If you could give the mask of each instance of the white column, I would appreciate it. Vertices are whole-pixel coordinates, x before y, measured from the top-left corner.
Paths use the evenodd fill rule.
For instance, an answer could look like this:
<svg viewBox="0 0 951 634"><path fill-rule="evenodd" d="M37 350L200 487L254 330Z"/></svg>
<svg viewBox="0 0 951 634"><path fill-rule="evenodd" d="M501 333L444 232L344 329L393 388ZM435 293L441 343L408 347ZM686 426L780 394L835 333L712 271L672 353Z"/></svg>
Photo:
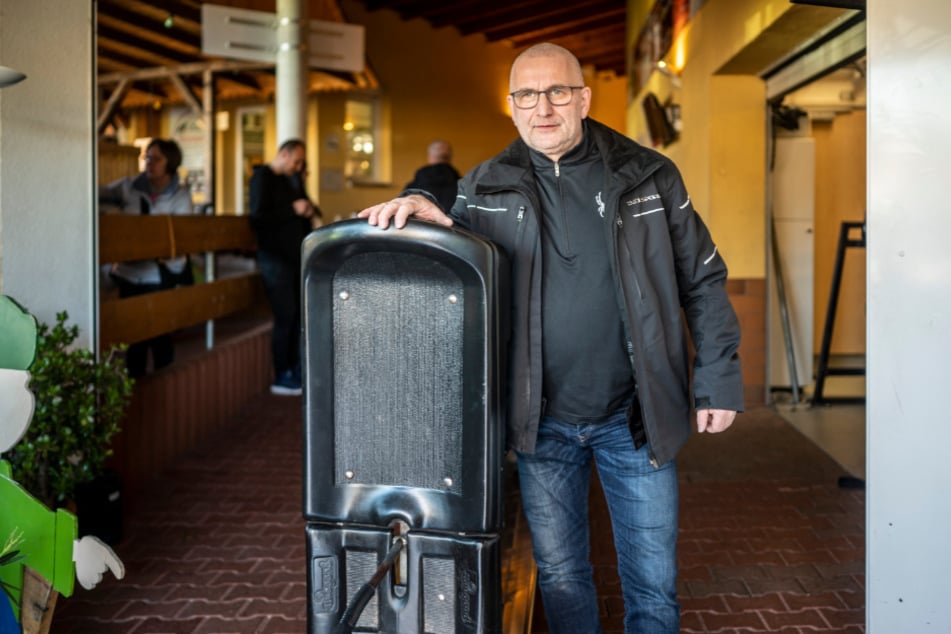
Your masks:
<svg viewBox="0 0 951 634"><path fill-rule="evenodd" d="M948 193L951 158L951 125L948 115L951 94L951 5L947 0L873 0L868 3L868 112L867 367L868 463L867 496L867 631L873 634L951 632L951 606L946 587L951 558L948 536L951 532L951 423L948 419L951 343L951 212Z"/></svg>
<svg viewBox="0 0 951 634"><path fill-rule="evenodd" d="M276 61L276 100L277 140L278 145L291 138L303 139L306 131L305 107L306 97L306 58L304 47L306 40L306 8L304 0L277 0L278 34L278 49Z"/></svg>
<svg viewBox="0 0 951 634"><path fill-rule="evenodd" d="M56 313L65 310L69 315L69 323L80 327L78 345L95 348L97 307L95 290L97 270L95 219L95 82L93 31L95 16L92 3L0 1L0 64L25 72L26 80L3 89L0 101L0 292L14 297L44 323L55 323Z"/></svg>

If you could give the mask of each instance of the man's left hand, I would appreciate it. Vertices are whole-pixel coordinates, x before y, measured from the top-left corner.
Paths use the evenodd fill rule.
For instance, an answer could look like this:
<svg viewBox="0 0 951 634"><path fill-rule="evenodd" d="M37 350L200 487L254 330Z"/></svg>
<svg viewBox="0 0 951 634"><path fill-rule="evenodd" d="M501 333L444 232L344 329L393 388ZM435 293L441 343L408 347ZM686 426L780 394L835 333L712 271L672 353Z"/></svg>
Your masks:
<svg viewBox="0 0 951 634"><path fill-rule="evenodd" d="M302 217L309 218L314 217L314 208L308 199L297 199L292 203L295 214Z"/></svg>
<svg viewBox="0 0 951 634"><path fill-rule="evenodd" d="M734 420L737 413L737 411L716 409L701 409L697 411L697 424L698 432L718 433L724 431L730 427Z"/></svg>

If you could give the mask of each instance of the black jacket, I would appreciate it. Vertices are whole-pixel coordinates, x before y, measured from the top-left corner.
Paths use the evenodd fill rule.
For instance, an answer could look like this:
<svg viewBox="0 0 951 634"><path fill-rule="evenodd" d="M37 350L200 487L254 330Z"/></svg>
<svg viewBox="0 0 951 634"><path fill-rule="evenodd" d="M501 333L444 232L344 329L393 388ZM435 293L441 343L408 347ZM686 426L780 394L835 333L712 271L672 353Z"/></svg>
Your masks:
<svg viewBox="0 0 951 634"><path fill-rule="evenodd" d="M672 460L691 434L691 405L739 411L743 410L743 388L738 353L740 337L739 323L723 286L728 272L703 222L693 208L677 168L669 159L589 119L584 123L603 157L607 178L602 198L607 213L614 214L614 222L605 223L605 248L610 249L618 292L616 298L628 336L628 345L637 384L643 422L653 462L658 466ZM539 229L540 211L528 146L519 138L501 153L470 171L460 182L458 198L450 214L457 223L496 242L507 251L512 263L512 329L509 356L509 402L507 427L509 447L522 452L533 453L542 410L541 282L543 267ZM697 350L693 365L693 404L689 386L688 341L684 319Z"/></svg>
<svg viewBox="0 0 951 634"><path fill-rule="evenodd" d="M268 165L256 165L249 183L250 222L252 229L256 236L259 250L275 255L290 265L299 268L301 261L301 243L311 230L310 220L294 213L293 202L298 199L306 198L292 178L275 173Z"/></svg>
<svg viewBox="0 0 951 634"><path fill-rule="evenodd" d="M431 194L443 210L448 213L455 201L457 193L457 187L460 176L456 169L448 163L437 163L424 166L417 170L413 180L405 186L404 190L422 190Z"/></svg>

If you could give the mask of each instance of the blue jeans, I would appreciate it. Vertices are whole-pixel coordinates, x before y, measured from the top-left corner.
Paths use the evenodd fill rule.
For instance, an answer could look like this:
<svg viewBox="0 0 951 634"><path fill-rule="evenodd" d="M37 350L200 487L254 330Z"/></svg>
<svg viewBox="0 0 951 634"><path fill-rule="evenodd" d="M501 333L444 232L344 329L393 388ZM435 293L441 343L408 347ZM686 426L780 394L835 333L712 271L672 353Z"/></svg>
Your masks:
<svg viewBox="0 0 951 634"><path fill-rule="evenodd" d="M625 633L679 633L679 606L676 596L676 545L678 526L678 488L676 470L672 462L656 470L650 463L647 445L636 452L624 412L619 412L602 423L578 425L560 422L548 416L541 420L535 454L518 454L518 468L523 508L530 526L539 585L551 634L592 634L601 632L598 604L590 560L588 498L592 458L596 465L610 513L625 606Z"/></svg>

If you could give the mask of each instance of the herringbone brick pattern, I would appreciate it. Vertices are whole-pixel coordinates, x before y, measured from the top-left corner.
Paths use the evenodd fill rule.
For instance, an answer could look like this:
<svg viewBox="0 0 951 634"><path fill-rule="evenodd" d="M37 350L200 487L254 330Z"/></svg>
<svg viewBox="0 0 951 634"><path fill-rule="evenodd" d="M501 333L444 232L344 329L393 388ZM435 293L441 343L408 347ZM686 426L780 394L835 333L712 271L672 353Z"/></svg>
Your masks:
<svg viewBox="0 0 951 634"><path fill-rule="evenodd" d="M301 484L301 399L263 396L245 410L227 434L179 462L128 510L125 539L116 547L128 570L123 581L108 578L93 591L78 590L72 598L60 600L53 623L52 634L304 633L306 626L305 555ZM732 430L718 436L694 436L678 461L681 484L680 588L683 632L864 633L864 492L837 487L841 469L769 409L742 414ZM606 508L599 495L593 495L593 548L605 634L623 633L623 611ZM549 632L540 606L536 604L533 634Z"/></svg>
<svg viewBox="0 0 951 634"><path fill-rule="evenodd" d="M682 607L681 632L814 634L819 632L856 633L865 632L864 559L864 491L839 488L838 477L845 474L835 463L770 409L762 408L740 415L731 430L719 435L694 435L677 460L680 479L679 595ZM593 539L592 547L605 634L623 634L624 611L606 505L596 484L592 488ZM538 600L532 634L548 634Z"/></svg>
<svg viewBox="0 0 951 634"><path fill-rule="evenodd" d="M267 396L253 403L227 433L186 458L131 504L123 542L115 547L128 572L122 582L109 578L93 591L80 590L57 606L52 632L66 634L164 634L217 633L298 634L306 630L305 551L302 491L301 399Z"/></svg>

